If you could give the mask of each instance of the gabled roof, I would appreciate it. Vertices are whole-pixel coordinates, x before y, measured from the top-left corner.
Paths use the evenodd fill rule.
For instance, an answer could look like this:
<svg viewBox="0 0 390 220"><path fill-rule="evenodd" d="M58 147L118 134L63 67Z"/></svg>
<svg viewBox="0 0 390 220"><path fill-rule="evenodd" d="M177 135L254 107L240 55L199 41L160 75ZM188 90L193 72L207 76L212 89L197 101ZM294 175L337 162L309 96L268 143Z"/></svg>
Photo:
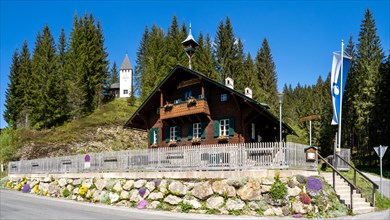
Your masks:
<svg viewBox="0 0 390 220"><path fill-rule="evenodd" d="M177 65L164 79L151 93L148 97L143 103L124 125L124 128L129 128L128 124L138 115L153 98L155 99L157 91L159 91L162 86L164 86L176 72L185 72L193 75L214 85L226 90L230 93L236 95L241 98L245 101L249 103L254 107L261 111L264 114L274 120L279 122L279 119L268 110L269 108L267 104L260 103L253 99L248 97L241 93L224 85L223 84L209 78L201 73L195 71L187 68L180 65ZM283 127L288 130L288 133L296 135L296 132L287 124L283 123Z"/></svg>
<svg viewBox="0 0 390 220"><path fill-rule="evenodd" d="M120 83L114 83L110 85L110 89L119 89L120 87Z"/></svg>
<svg viewBox="0 0 390 220"><path fill-rule="evenodd" d="M132 67L127 54L126 55L121 65L120 70L128 70L132 69Z"/></svg>

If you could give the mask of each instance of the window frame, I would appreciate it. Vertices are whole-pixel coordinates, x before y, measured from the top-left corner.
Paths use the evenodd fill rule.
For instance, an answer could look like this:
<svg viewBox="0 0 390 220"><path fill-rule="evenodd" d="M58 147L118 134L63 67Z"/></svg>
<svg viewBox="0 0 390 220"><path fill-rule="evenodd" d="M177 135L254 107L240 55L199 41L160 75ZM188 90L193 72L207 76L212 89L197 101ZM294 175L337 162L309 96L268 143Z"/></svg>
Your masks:
<svg viewBox="0 0 390 220"><path fill-rule="evenodd" d="M124 91L123 89L123 94L125 95L129 94L129 92L126 88Z"/></svg>
<svg viewBox="0 0 390 220"><path fill-rule="evenodd" d="M228 101L228 94L225 93L220 95L220 100L221 102L225 102Z"/></svg>
<svg viewBox="0 0 390 220"><path fill-rule="evenodd" d="M202 123L200 122L198 123L193 123L193 139L196 138L201 138L202 132Z"/></svg>
<svg viewBox="0 0 390 220"><path fill-rule="evenodd" d="M219 128L219 137L224 136L228 137L229 135L230 122L229 118L224 118L226 119L220 119L219 122L220 123L219 126L220 130Z"/></svg>
<svg viewBox="0 0 390 220"><path fill-rule="evenodd" d="M177 141L178 133L178 131L177 126L174 126L169 128L170 130L170 139L168 140L173 141Z"/></svg>

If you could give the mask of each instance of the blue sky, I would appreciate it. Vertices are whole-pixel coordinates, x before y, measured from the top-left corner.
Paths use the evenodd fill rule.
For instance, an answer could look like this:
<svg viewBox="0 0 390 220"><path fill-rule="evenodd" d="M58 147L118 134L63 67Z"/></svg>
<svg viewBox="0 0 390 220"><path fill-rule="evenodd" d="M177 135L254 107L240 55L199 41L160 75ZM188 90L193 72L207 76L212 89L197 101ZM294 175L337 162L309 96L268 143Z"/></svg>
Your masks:
<svg viewBox="0 0 390 220"><path fill-rule="evenodd" d="M344 1L340 0L330 1L185 1L124 1L93 0L75 1L70 0L58 1L15 1L1 0L0 59L0 128L7 127L2 115L12 55L16 48L20 48L26 39L32 53L37 33L42 30L45 24L49 25L57 42L62 27L68 36L71 31L74 13L81 15L92 12L95 18L101 22L110 63L115 61L120 65L127 51L132 65L135 66L136 52L145 26L156 24L166 31L170 24L175 14L179 22L192 23L192 33L196 39L199 33L208 33L214 38L219 22L229 16L234 28L235 35L244 41L245 52L250 52L253 58L259 49L264 38L268 40L275 63L278 77L278 87L280 91L285 83L295 86L299 83L308 85L315 84L320 74L324 79L331 69L332 52L341 50L340 42L342 38L348 43L349 36L353 35L356 44L361 22L364 17L365 10L369 7L375 18L377 30L385 53L389 55L390 27L390 0L352 1Z"/></svg>

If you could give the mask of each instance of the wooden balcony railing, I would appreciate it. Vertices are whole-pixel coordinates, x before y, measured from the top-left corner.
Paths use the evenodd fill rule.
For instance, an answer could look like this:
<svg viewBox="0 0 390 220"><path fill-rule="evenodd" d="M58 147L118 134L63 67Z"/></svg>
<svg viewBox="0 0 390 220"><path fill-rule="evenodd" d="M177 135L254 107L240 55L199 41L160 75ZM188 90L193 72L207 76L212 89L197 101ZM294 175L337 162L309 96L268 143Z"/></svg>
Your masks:
<svg viewBox="0 0 390 220"><path fill-rule="evenodd" d="M160 119L166 119L179 117L188 115L199 114L203 114L210 115L210 112L208 104L206 100L200 99L192 99L194 100L190 100L180 103L176 104L172 104L166 105L160 109Z"/></svg>

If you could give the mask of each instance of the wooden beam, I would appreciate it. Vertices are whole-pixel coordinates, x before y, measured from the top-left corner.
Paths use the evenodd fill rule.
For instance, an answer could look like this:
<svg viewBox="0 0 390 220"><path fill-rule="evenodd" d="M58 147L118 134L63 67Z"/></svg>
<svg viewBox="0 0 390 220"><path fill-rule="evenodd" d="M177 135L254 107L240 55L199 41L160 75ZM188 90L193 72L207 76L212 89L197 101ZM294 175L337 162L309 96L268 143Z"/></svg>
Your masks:
<svg viewBox="0 0 390 220"><path fill-rule="evenodd" d="M321 115L316 114L314 115L312 115L304 117L299 119L300 122L310 121L322 118L319 116Z"/></svg>
<svg viewBox="0 0 390 220"><path fill-rule="evenodd" d="M255 114L253 117L248 120L245 120L245 124L248 124L254 120L258 117L259 117L260 114ZM251 113L254 112L253 110ZM248 115L249 117L249 114Z"/></svg>
<svg viewBox="0 0 390 220"><path fill-rule="evenodd" d="M241 108L236 97L232 92L231 95L233 98L236 104L239 111L241 111Z"/></svg>

